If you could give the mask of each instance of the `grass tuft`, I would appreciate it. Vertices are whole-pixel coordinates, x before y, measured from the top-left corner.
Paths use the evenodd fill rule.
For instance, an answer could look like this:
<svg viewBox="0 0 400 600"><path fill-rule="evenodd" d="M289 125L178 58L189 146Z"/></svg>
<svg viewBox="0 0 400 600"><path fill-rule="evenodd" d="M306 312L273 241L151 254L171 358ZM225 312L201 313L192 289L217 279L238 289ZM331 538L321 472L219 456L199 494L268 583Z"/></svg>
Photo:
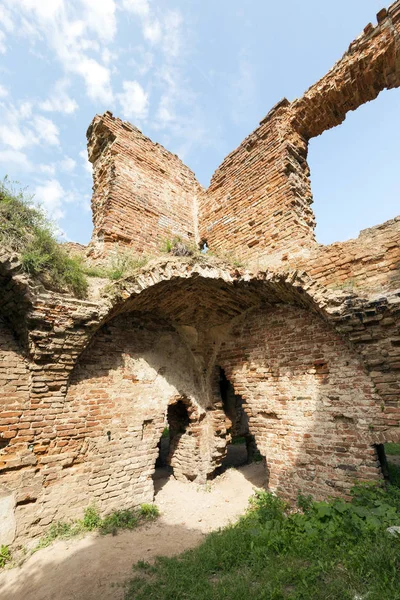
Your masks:
<svg viewBox="0 0 400 600"><path fill-rule="evenodd" d="M11 561L12 556L9 547L6 545L1 545L0 548L0 568L4 568L7 563Z"/></svg>
<svg viewBox="0 0 400 600"><path fill-rule="evenodd" d="M104 535L110 534L115 535L122 529L133 529L144 522L156 519L160 514L158 509L155 505L149 504L142 504L140 509L132 510L127 509L114 511L102 519L95 505L85 508L83 519L70 522L59 521L51 525L45 536L42 537L33 552L48 546L57 539L68 539L88 532L97 530Z"/></svg>

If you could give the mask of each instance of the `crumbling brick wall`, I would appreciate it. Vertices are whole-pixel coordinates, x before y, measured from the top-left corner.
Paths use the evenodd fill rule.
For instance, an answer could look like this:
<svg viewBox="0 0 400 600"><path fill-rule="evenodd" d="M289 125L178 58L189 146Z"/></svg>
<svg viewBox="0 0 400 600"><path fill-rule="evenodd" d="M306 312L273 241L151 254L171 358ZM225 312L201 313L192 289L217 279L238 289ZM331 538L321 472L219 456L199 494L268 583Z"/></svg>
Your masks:
<svg viewBox="0 0 400 600"><path fill-rule="evenodd" d="M203 192L191 170L182 163L177 156L172 154L146 137L135 126L114 117L108 112L101 116L96 116L88 130L88 145L89 159L93 165L94 181L92 205L94 228L90 247L93 255L103 255L119 246L121 250L129 246L138 254L158 254L163 240L178 237L195 244L197 237L197 197Z"/></svg>
<svg viewBox="0 0 400 600"><path fill-rule="evenodd" d="M214 174L207 192L200 199L199 212L201 237L205 239L211 249L222 255L231 253L234 257L249 259L257 257L264 251L274 252L283 248L308 246L313 240L314 217L310 207L312 199L308 178L308 167L306 161L306 145L300 141L300 147L295 147L292 139L294 135L287 122L288 101L283 101L272 110L253 133L234 151L224 161Z"/></svg>
<svg viewBox="0 0 400 600"><path fill-rule="evenodd" d="M356 480L366 481L379 479L379 468L373 449L373 428L377 423L381 400L361 362L337 334L333 331L317 316L303 309L289 306L281 306L273 309L254 310L234 326L228 340L222 344L217 361L224 368L237 393L245 399L249 420L250 432L254 434L261 454L266 457L269 476L269 488L279 492L293 500L299 491L312 494L320 498L347 493Z"/></svg>
<svg viewBox="0 0 400 600"><path fill-rule="evenodd" d="M338 289L356 290L360 293L379 291L383 292L398 289L400 285L400 216L385 223L362 231L358 238L344 242L336 243L326 246L319 245L309 253L307 257L288 258L288 263L295 268L307 269L310 276L324 285Z"/></svg>
<svg viewBox="0 0 400 600"><path fill-rule="evenodd" d="M226 158L214 174L209 189L199 198L200 235L207 240L209 246L222 254L234 255L258 265L263 257L271 264L287 260L295 255L306 257L307 251L316 246L314 235L315 220L311 207L312 197L307 160L308 144L310 139L343 122L348 111L355 110L362 104L376 98L381 90L400 87L400 2L396 1L388 10L379 11L377 26L369 24L330 71L307 91L302 98L291 103L284 99L268 114L257 129L234 151Z"/></svg>

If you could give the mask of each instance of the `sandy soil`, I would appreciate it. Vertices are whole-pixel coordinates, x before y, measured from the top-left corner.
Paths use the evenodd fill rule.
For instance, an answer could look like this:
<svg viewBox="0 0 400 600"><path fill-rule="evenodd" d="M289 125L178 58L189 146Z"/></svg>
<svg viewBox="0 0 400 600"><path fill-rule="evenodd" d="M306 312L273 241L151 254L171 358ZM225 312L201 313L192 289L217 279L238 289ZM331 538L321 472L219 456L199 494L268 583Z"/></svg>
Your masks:
<svg viewBox="0 0 400 600"><path fill-rule="evenodd" d="M150 561L158 555L171 556L199 544L207 533L236 520L246 509L249 497L256 487L263 487L266 473L262 464L252 464L237 469L229 469L204 489L195 484L184 484L172 479L158 478L155 483L156 491L155 501L161 512L161 517L155 522L130 532L123 532L114 537L90 534L80 539L58 542L34 554L19 567L3 571L0 575L0 600L122 600L124 596L124 583L131 574L133 565L140 559Z"/></svg>

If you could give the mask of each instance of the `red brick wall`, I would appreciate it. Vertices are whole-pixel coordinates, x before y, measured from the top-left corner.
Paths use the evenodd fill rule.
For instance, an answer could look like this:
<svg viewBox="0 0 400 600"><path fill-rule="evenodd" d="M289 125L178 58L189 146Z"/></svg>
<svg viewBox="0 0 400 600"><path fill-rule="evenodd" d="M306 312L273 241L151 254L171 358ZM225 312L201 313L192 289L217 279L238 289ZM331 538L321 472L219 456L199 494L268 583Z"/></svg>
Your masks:
<svg viewBox="0 0 400 600"><path fill-rule="evenodd" d="M293 261L293 266L307 270L308 274L314 279L331 288L361 291L379 291L380 293L398 288L400 284L400 216L393 220L361 232L358 238L347 241L326 246L318 246L307 259L298 259Z"/></svg>
<svg viewBox="0 0 400 600"><path fill-rule="evenodd" d="M197 196L203 192L191 170L182 163L177 157L143 135L139 130L128 123L112 117L111 112L100 116L96 116L88 130L88 142L89 158L93 164L94 172L94 182L92 204L94 227L91 245L95 254L105 252L118 243L120 247L132 247L135 252L158 254L163 239L179 236L188 241L195 242L197 235Z"/></svg>
<svg viewBox="0 0 400 600"><path fill-rule="evenodd" d="M295 132L287 127L287 101L283 101L269 113L258 129L254 132L234 151L224 161L214 174L207 192L200 199L199 211L200 235L208 241L210 249L222 255L227 254L238 258L253 259L266 252L272 253L309 246L314 240L314 217L309 205L312 201L306 159L307 146Z"/></svg>
<svg viewBox="0 0 400 600"><path fill-rule="evenodd" d="M389 9L379 12L377 26L369 25L351 45L345 54L326 75L306 92L303 97L290 103L285 99L273 108L257 129L235 150L223 162L214 174L208 189L200 198L199 225L201 236L207 239L211 250L250 261L254 265L259 265L260 258L264 258L266 263L275 264L297 255L306 255L305 250L316 247L313 230L315 225L314 216L310 206L312 202L307 156L309 139L343 122L348 111L357 109L360 105L376 98L380 91L400 86L400 4L398 0Z"/></svg>
<svg viewBox="0 0 400 600"><path fill-rule="evenodd" d="M356 354L350 351L342 339L317 316L303 309L287 305L269 309L252 311L233 328L229 340L222 345L217 361L222 366L235 389L245 400L251 431L255 436L259 450L266 457L270 489L281 492L284 496L294 499L299 491L321 498L347 493L356 480L374 480L380 477L373 447L373 428L380 418L380 399Z"/></svg>

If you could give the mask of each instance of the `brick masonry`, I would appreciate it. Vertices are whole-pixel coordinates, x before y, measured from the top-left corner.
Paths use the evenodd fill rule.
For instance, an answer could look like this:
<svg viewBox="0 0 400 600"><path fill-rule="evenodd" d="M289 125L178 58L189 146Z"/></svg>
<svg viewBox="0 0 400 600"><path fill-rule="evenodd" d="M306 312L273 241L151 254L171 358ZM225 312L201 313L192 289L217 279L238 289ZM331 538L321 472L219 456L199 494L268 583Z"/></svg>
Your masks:
<svg viewBox="0 0 400 600"><path fill-rule="evenodd" d="M93 261L124 248L156 257L134 275L114 284L109 292L82 300L47 290L24 275L17 257L0 248L0 542L18 544L41 535L53 520L81 517L85 507L95 502L102 513L151 501L154 492L152 480L160 438L168 416L173 435L168 459L175 477L183 481L206 482L222 462L234 428L235 414L225 412L218 380L221 367L243 402L251 431L265 460L269 487L293 501L299 490L319 498L347 494L355 480L376 481L383 478L374 445L400 439L400 281L399 218L360 233L358 239L323 247L315 242L307 153L308 139L342 122L346 112L375 97L381 89L400 84L400 1L380 13L378 26L369 25L334 68L299 100L279 103L240 147L228 156L215 174L208 190L203 190L178 158L142 135L138 129L107 114L95 117L88 131L89 156L94 166L93 237L87 251ZM159 253L161 239L178 235L189 243L204 238L217 253L245 258L249 266L243 269L211 256L173 257ZM86 251L71 245L70 251Z"/></svg>

